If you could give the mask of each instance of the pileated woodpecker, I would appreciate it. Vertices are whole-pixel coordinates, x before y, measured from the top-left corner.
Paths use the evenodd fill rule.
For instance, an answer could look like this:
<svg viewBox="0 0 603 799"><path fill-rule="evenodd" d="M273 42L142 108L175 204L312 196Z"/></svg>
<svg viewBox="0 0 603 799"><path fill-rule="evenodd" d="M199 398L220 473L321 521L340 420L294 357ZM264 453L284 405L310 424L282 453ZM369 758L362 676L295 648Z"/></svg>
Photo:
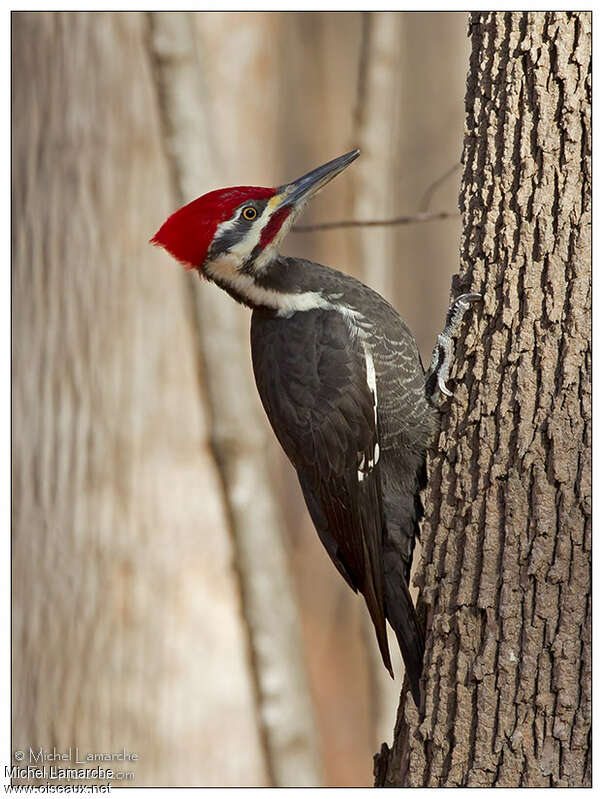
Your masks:
<svg viewBox="0 0 603 799"><path fill-rule="evenodd" d="M251 343L255 379L263 406L278 440L296 470L310 515L330 558L352 589L363 594L373 623L384 664L393 677L386 631L386 618L397 635L415 704L419 705L424 638L408 588L412 556L422 510L419 493L425 482L426 449L436 426L437 411L433 401L438 389L449 394L445 384L451 356L451 338L469 304L479 295L462 295L451 307L444 332L439 336L429 373L425 374L415 340L396 310L377 293L349 275L305 260L278 255L279 246L309 198L360 155L357 149L318 168L292 182L276 188L242 186L212 191L171 214L151 241L226 291L237 301L252 308Z"/></svg>

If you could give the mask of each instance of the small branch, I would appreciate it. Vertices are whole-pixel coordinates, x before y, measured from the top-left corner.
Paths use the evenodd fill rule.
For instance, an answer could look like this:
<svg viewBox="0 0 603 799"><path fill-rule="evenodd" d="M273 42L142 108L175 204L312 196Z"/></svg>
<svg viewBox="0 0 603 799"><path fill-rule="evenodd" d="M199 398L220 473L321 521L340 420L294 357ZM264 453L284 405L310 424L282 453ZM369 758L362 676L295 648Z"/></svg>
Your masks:
<svg viewBox="0 0 603 799"><path fill-rule="evenodd" d="M336 229L358 227L378 227L403 225L426 222L442 219L455 218L459 217L459 212L445 211L431 213L423 212L412 215L396 217L390 219L374 220L343 220L309 225L295 226L292 229L293 232L303 233Z"/></svg>
<svg viewBox="0 0 603 799"><path fill-rule="evenodd" d="M424 193L419 206L421 212L427 212L431 200L436 190L461 168L460 162L457 162L428 186Z"/></svg>

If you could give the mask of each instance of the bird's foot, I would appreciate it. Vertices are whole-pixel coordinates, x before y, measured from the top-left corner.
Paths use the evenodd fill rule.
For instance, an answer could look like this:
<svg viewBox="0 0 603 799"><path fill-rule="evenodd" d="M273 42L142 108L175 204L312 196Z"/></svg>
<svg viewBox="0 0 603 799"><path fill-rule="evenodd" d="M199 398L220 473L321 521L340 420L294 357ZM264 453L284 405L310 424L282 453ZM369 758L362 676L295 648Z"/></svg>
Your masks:
<svg viewBox="0 0 603 799"><path fill-rule="evenodd" d="M453 339L459 330L466 312L473 304L482 300L482 295L475 293L464 293L454 300L447 313L444 329L439 335L433 353L431 364L426 376L426 392L429 399L435 401L438 396L438 391L445 396L452 396L452 392L448 388L446 384L449 375L453 354Z"/></svg>

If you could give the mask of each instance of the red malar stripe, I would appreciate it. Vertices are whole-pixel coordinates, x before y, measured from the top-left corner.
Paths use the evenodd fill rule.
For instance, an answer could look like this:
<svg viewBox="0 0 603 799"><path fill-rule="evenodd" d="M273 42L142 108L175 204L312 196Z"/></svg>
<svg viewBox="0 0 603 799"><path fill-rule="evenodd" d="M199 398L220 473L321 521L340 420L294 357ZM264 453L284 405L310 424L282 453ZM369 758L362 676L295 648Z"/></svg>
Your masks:
<svg viewBox="0 0 603 799"><path fill-rule="evenodd" d="M276 212L270 219L268 223L262 231L260 241L260 245L263 249L272 242L278 233L284 222L291 212L291 207L285 206Z"/></svg>

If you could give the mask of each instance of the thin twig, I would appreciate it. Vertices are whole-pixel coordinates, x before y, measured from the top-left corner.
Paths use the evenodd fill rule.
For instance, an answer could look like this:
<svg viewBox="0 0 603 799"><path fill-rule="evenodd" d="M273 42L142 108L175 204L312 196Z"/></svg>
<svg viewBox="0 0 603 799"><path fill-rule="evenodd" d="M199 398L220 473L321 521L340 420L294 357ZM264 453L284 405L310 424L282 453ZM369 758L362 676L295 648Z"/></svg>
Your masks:
<svg viewBox="0 0 603 799"><path fill-rule="evenodd" d="M445 211L430 213L419 213L411 215L379 220L343 220L309 225L295 226L292 229L293 232L303 233L328 230L341 228L362 227L378 227L402 225L426 222L443 219L454 218L459 217L459 212Z"/></svg>
<svg viewBox="0 0 603 799"><path fill-rule="evenodd" d="M428 186L424 193L419 206L421 212L427 212L430 203L434 193L443 183L460 169L461 165L460 162L457 162Z"/></svg>

